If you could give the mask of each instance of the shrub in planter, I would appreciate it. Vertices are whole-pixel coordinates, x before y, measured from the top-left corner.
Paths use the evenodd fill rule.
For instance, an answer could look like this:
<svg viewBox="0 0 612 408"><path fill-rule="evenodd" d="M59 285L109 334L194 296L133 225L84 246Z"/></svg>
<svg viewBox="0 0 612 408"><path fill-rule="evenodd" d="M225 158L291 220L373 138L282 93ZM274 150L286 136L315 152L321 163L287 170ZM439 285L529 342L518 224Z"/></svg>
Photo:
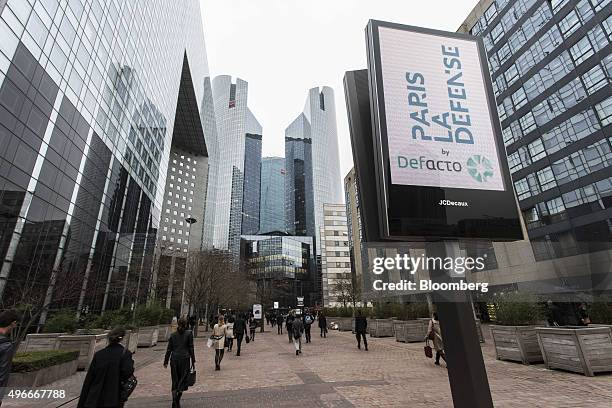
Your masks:
<svg viewBox="0 0 612 408"><path fill-rule="evenodd" d="M612 325L612 304L602 299L597 299L589 306L589 313L592 323L608 325Z"/></svg>
<svg viewBox="0 0 612 408"><path fill-rule="evenodd" d="M97 318L91 326L94 328L98 328L105 329L109 330L115 327L120 326L127 328L130 328L127 326L132 326L132 316L133 312L129 309L125 308L123 309L113 310L105 312L105 313Z"/></svg>
<svg viewBox="0 0 612 408"><path fill-rule="evenodd" d="M156 326L159 324L162 314L163 310L160 306L156 305L146 306L138 306L135 311L135 322L138 327Z"/></svg>
<svg viewBox="0 0 612 408"><path fill-rule="evenodd" d="M500 295L496 300L495 313L497 325L491 325L491 332L495 347L497 358L501 360L517 361L526 364L543 361L542 353L539 347L535 324L541 321L544 315L543 307L538 303L534 297L527 294L513 293Z"/></svg>
<svg viewBox="0 0 612 408"><path fill-rule="evenodd" d="M161 311L160 316L160 320L159 324L170 324L175 314L174 310L170 309L163 308Z"/></svg>
<svg viewBox="0 0 612 408"><path fill-rule="evenodd" d="M50 351L18 352L15 355L12 362L12 372L16 373L20 373L36 371L48 367L75 360L79 357L79 351L72 351L52 350Z"/></svg>
<svg viewBox="0 0 612 408"><path fill-rule="evenodd" d="M79 328L79 324L75 317L75 312L70 310L60 310L52 315L46 322L43 332L48 333L59 333L63 332L68 333L73 333Z"/></svg>

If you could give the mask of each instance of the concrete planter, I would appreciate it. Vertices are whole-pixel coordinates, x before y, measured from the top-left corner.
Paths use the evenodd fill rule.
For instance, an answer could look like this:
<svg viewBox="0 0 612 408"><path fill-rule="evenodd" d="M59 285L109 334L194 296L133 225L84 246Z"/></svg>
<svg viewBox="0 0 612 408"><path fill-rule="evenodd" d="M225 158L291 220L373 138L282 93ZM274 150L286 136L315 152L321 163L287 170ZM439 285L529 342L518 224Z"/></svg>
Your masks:
<svg viewBox="0 0 612 408"><path fill-rule="evenodd" d="M328 320L337 324L338 326L338 330L341 331L352 331L354 328L354 318L350 317L329 317Z"/></svg>
<svg viewBox="0 0 612 408"><path fill-rule="evenodd" d="M92 360L95 353L108 345L108 339L107 334L77 334L73 335L59 335L57 342L57 349L62 350L79 350L78 364L77 368L80 370L87 370Z"/></svg>
<svg viewBox="0 0 612 408"><path fill-rule="evenodd" d="M498 360L505 360L521 362L524 364L538 363L543 361L542 353L539 345L535 326L509 326L491 325L491 333L495 347L496 355Z"/></svg>
<svg viewBox="0 0 612 408"><path fill-rule="evenodd" d="M128 349L131 353L135 353L137 349L138 344L139 332L138 330L126 330L126 334L122 341L121 342L122 345Z"/></svg>
<svg viewBox="0 0 612 408"><path fill-rule="evenodd" d="M44 333L40 334L28 334L23 344L23 349L19 351L27 352L36 351L44 351L55 350L57 347L57 340L60 335L64 335L67 333Z"/></svg>
<svg viewBox="0 0 612 408"><path fill-rule="evenodd" d="M44 368L36 371L21 373L11 373L7 387L12 388L33 388L42 386L73 375L77 370L78 364L78 360L75 360Z"/></svg>
<svg viewBox="0 0 612 408"><path fill-rule="evenodd" d="M420 342L424 341L427 331L429 319L417 319L419 320L397 321L394 325L396 341L405 342Z"/></svg>
<svg viewBox="0 0 612 408"><path fill-rule="evenodd" d="M371 337L393 337L394 333L393 320L391 319L371 319L368 323L369 333Z"/></svg>
<svg viewBox="0 0 612 408"><path fill-rule="evenodd" d="M158 341L159 334L159 330L158 326L149 326L145 327L140 327L138 330L139 334L138 335L138 347L151 347L156 345Z"/></svg>
<svg viewBox="0 0 612 408"><path fill-rule="evenodd" d="M558 369L580 373L591 377L596 373L601 372L612 371L612 330L608 327L543 327L536 329L539 344L545 364L550 369Z"/></svg>
<svg viewBox="0 0 612 408"><path fill-rule="evenodd" d="M167 324L163 325L159 325L158 327L159 331L158 338L158 342L166 342L169 340L170 336L172 333L172 328L170 324Z"/></svg>

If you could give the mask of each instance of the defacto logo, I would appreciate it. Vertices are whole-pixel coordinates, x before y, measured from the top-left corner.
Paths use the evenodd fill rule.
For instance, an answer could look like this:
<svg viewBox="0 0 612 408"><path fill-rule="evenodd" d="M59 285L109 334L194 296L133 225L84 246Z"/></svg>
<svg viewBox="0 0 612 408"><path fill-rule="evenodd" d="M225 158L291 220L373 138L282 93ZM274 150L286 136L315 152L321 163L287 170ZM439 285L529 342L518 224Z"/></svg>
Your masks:
<svg viewBox="0 0 612 408"><path fill-rule="evenodd" d="M429 159L425 156L421 156L418 158L410 158L399 155L397 157L397 164L399 168L410 168L418 170L423 170L423 169L435 171L462 172L463 168L460 162L445 160L437 160Z"/></svg>
<svg viewBox="0 0 612 408"><path fill-rule="evenodd" d="M486 182L490 178L494 176L493 167L489 159L481 155L474 155L468 159L467 164L468 173L478 182Z"/></svg>

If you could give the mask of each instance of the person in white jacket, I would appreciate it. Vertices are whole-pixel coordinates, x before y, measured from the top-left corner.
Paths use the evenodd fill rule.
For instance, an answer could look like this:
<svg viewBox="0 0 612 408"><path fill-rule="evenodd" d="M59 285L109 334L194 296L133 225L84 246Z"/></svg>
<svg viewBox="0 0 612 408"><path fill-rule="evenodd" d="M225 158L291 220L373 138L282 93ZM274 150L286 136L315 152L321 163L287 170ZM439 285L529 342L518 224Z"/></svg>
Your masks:
<svg viewBox="0 0 612 408"><path fill-rule="evenodd" d="M234 335L233 331L234 323L235 319L233 315L228 318L228 322L226 324L226 344L228 352L231 352L233 347Z"/></svg>

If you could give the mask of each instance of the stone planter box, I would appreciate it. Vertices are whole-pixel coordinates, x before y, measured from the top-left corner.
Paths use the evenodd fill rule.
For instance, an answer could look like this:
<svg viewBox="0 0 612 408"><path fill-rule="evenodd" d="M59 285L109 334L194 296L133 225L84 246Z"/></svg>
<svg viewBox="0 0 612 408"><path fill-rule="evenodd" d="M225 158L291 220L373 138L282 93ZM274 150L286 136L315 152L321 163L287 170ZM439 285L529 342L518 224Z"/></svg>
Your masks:
<svg viewBox="0 0 612 408"><path fill-rule="evenodd" d="M524 364L538 363L543 361L542 353L539 344L535 326L508 326L492 325L490 327L496 353L497 359L521 362Z"/></svg>
<svg viewBox="0 0 612 408"><path fill-rule="evenodd" d="M43 333L41 334L27 334L25 341L23 343L23 349L19 351L27 352L36 351L44 351L55 350L57 347L57 340L60 335L64 335L67 333Z"/></svg>
<svg viewBox="0 0 612 408"><path fill-rule="evenodd" d="M608 327L543 327L536 329L539 344L545 364L550 369L558 369L580 373L591 377L596 373L601 372L612 371L612 330Z"/></svg>
<svg viewBox="0 0 612 408"><path fill-rule="evenodd" d="M36 371L21 373L11 373L7 387L16 388L36 388L73 375L77 370L78 364L78 360L75 360L44 368Z"/></svg>
<svg viewBox="0 0 612 408"><path fill-rule="evenodd" d="M391 319L371 319L368 323L370 337L393 337L394 333L393 320Z"/></svg>
<svg viewBox="0 0 612 408"><path fill-rule="evenodd" d="M166 342L169 340L170 336L173 333L172 328L170 324L165 324L167 325L159 325L158 327L159 331L158 338L158 342Z"/></svg>
<svg viewBox="0 0 612 408"><path fill-rule="evenodd" d="M129 350L132 354L136 352L138 344L139 332L138 330L126 330L126 334L122 341L121 340L121 344Z"/></svg>
<svg viewBox="0 0 612 408"><path fill-rule="evenodd" d="M351 317L329 317L328 320L337 324L338 326L338 330L341 331L352 331L354 328L354 319Z"/></svg>
<svg viewBox="0 0 612 408"><path fill-rule="evenodd" d="M86 370L91 362L95 353L96 352L107 346L108 342L107 334L78 334L73 335L59 335L57 342L57 349L62 350L79 350L78 365L78 370Z"/></svg>
<svg viewBox="0 0 612 408"><path fill-rule="evenodd" d="M424 341L427 331L429 319L417 319L419 320L398 321L394 323L396 341L405 342L420 342Z"/></svg>
<svg viewBox="0 0 612 408"><path fill-rule="evenodd" d="M149 326L145 327L140 327L138 330L139 334L138 335L138 347L151 347L156 345L158 341L159 334L159 330L158 326Z"/></svg>

